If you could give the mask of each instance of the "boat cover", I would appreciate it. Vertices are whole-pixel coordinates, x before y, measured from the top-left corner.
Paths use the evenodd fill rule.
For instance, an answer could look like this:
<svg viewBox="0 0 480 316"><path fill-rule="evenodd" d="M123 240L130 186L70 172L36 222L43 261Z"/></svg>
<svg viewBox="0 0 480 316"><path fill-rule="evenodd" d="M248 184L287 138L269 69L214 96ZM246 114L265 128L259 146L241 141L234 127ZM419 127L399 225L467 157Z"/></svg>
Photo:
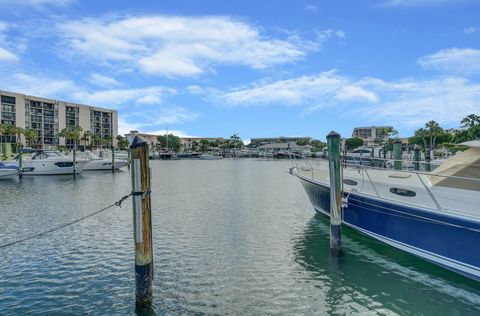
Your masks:
<svg viewBox="0 0 480 316"><path fill-rule="evenodd" d="M480 147L473 147L463 152L458 153L446 161L433 171L431 176L429 176L432 185L439 186L462 189L480 191ZM434 176L436 174L444 176L452 176L468 178L477 180L471 180Z"/></svg>

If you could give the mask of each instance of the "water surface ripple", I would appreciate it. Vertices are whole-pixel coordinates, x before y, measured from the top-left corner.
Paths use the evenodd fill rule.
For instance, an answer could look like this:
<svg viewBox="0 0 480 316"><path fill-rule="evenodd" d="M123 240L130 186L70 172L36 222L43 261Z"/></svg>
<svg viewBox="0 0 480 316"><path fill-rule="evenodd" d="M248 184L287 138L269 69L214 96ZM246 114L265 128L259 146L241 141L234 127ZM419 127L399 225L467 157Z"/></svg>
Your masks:
<svg viewBox="0 0 480 316"><path fill-rule="evenodd" d="M290 165L285 161L245 160L214 161L151 161L154 246L156 277L154 283L154 312L159 315L212 314L358 315L480 315L480 288L479 284L348 230L343 231L344 258L333 262L328 255L328 221L313 211L299 182L284 172ZM115 208L46 236L0 250L0 315L75 315L134 314L134 256L131 201L127 201L122 208ZM44 177L26 177L21 181L0 181L0 244L41 232L105 207L130 191L130 177L127 171L115 173L84 173L75 180L68 176Z"/></svg>

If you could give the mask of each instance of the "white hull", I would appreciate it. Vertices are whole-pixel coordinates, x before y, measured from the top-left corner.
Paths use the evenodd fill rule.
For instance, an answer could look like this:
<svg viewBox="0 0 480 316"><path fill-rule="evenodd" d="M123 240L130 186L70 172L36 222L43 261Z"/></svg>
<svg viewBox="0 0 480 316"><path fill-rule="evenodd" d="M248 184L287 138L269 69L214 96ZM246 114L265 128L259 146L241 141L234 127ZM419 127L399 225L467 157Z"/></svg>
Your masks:
<svg viewBox="0 0 480 316"><path fill-rule="evenodd" d="M86 165L83 170L86 171L107 170L111 170L112 168L112 164L111 160L103 159L91 159ZM119 160L115 160L114 164L115 166L115 170L122 168L127 166L127 161Z"/></svg>
<svg viewBox="0 0 480 316"><path fill-rule="evenodd" d="M16 178L18 175L18 171L14 169L0 169L0 180L11 179Z"/></svg>
<svg viewBox="0 0 480 316"><path fill-rule="evenodd" d="M73 161L68 158L63 159L58 159L52 160L48 159L30 160L23 161L22 167L23 175L66 175L73 174ZM86 160L80 160L76 162L75 172L78 174L82 172L85 166L89 162Z"/></svg>

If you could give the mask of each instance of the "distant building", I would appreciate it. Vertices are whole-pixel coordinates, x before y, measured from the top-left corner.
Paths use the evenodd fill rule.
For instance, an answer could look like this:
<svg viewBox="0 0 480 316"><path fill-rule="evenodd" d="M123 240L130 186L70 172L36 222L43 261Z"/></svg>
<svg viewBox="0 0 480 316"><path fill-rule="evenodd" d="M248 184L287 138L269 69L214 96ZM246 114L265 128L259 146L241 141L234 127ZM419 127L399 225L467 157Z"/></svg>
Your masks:
<svg viewBox="0 0 480 316"><path fill-rule="evenodd" d="M356 137L361 138L364 142L364 146L370 146L377 145L379 141L386 141L388 138L388 131L393 130L393 126L373 126L369 127L358 127L353 129L352 137Z"/></svg>
<svg viewBox="0 0 480 316"><path fill-rule="evenodd" d="M220 137L216 138L200 137L181 137L180 140L180 151L182 152L186 152L194 150L197 144L201 142L202 140L215 141L221 142L225 141L225 139Z"/></svg>
<svg viewBox="0 0 480 316"><path fill-rule="evenodd" d="M134 135L138 135L140 136L149 142L150 148L155 148L160 142L158 141L158 137L159 135L152 134L140 133L137 131L130 131L130 133L124 135L130 142L133 140L132 133L134 137Z"/></svg>
<svg viewBox="0 0 480 316"><path fill-rule="evenodd" d="M312 138L310 137L277 137L273 138L252 138L251 141L250 146L253 147L257 147L263 145L269 144L284 143L296 143L299 141L303 141L308 144L311 142Z"/></svg>
<svg viewBox="0 0 480 316"><path fill-rule="evenodd" d="M31 145L33 148L44 149L56 148L60 145L72 146L72 140L67 141L57 135L62 129L79 126L85 131L90 131L93 135L97 135L104 139L111 139L114 145L116 144L116 138L118 131L118 119L117 111L98 107L56 100L4 91L0 91L1 104L0 107L0 123L12 125L25 129L33 129L37 132L37 137ZM26 145L25 137L21 137L21 144Z"/></svg>

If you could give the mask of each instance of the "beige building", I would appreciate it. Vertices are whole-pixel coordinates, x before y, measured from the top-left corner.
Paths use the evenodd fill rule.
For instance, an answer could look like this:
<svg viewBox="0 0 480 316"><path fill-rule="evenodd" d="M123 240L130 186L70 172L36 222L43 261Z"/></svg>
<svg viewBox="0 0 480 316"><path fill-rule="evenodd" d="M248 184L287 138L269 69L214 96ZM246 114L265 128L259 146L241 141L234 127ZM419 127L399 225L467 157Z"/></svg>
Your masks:
<svg viewBox="0 0 480 316"><path fill-rule="evenodd" d="M388 131L394 130L392 126L372 126L370 127L358 127L353 129L352 137L357 137L363 139L365 146L372 146L376 145L380 141L386 141L388 138Z"/></svg>
<svg viewBox="0 0 480 316"><path fill-rule="evenodd" d="M37 138L31 146L34 148L49 149L55 148L61 145L71 146L71 141L66 142L64 138L59 138L58 134L62 129L71 127L80 126L84 131L90 131L93 135L97 135L104 139L111 137L115 146L118 133L118 115L116 110L107 109L45 98L4 91L0 91L1 102L0 107L0 123L14 125L25 129L29 128L34 129L37 133ZM21 142L25 145L27 144L23 136Z"/></svg>
<svg viewBox="0 0 480 316"><path fill-rule="evenodd" d="M156 146L160 143L158 140L158 136L160 136L161 135L152 134L140 133L137 131L130 131L130 133L124 135L126 136L130 143L133 140L133 136L138 135L140 136L149 142L150 148L156 148Z"/></svg>

